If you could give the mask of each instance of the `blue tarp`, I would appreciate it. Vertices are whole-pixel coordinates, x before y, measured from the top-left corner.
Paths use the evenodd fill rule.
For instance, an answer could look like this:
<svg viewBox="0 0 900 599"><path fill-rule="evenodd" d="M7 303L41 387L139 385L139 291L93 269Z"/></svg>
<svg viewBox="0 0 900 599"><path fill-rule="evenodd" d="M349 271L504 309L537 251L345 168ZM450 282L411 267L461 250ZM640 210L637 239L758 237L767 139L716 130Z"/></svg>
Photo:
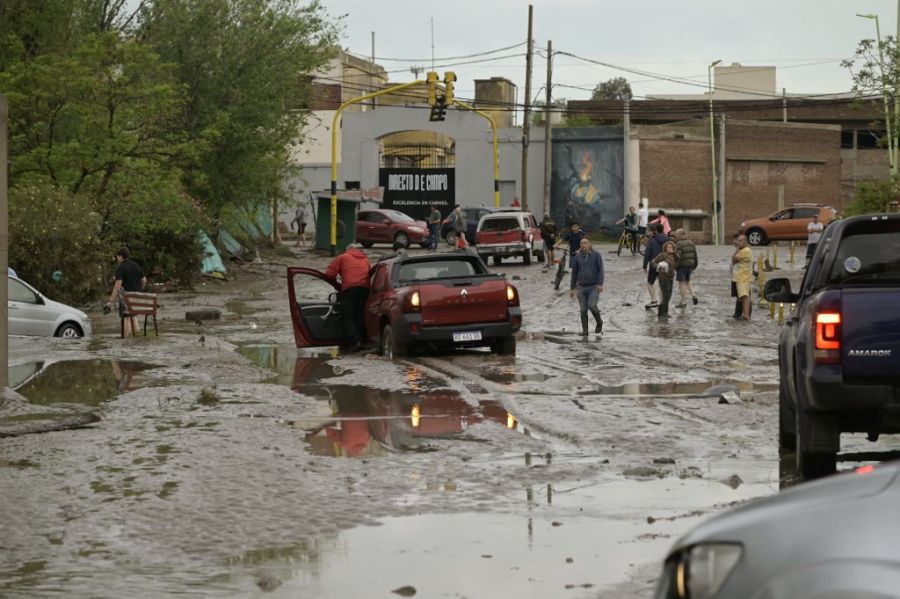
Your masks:
<svg viewBox="0 0 900 599"><path fill-rule="evenodd" d="M204 257L202 263L201 270L204 274L211 275L218 273L222 274L226 272L225 266L217 249L210 238L206 233L201 231L200 238L204 248Z"/></svg>

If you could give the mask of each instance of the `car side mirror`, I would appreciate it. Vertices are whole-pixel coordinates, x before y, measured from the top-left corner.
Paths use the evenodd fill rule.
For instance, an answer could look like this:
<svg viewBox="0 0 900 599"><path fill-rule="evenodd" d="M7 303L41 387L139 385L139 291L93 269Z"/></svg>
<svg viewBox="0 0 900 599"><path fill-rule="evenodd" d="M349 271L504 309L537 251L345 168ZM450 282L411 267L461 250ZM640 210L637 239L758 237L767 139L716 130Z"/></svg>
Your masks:
<svg viewBox="0 0 900 599"><path fill-rule="evenodd" d="M764 296L767 301L777 303L797 303L798 295L792 293L789 279L785 278L776 278L766 282L764 289Z"/></svg>
<svg viewBox="0 0 900 599"><path fill-rule="evenodd" d="M390 223L392 222L388 219L384 219L383 222L383 224L388 225L392 224Z"/></svg>
<svg viewBox="0 0 900 599"><path fill-rule="evenodd" d="M47 303L46 302L43 296L37 293L36 298L36 304L40 305L44 305Z"/></svg>
<svg viewBox="0 0 900 599"><path fill-rule="evenodd" d="M778 217L776 216L771 216L767 219L770 221L774 221L778 220Z"/></svg>

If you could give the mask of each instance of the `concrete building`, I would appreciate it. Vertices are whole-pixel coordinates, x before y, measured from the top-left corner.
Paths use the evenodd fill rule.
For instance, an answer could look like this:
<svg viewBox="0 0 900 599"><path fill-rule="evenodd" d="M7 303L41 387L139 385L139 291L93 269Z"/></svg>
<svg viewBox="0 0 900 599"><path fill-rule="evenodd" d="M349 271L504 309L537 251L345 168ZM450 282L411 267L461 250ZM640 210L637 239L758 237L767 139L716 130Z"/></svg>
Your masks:
<svg viewBox="0 0 900 599"><path fill-rule="evenodd" d="M712 70L713 100L749 100L773 98L782 96L776 86L776 66L744 66L739 63L733 63L729 65L716 65ZM689 94L656 94L648 95L646 99L659 100L709 100L709 91L701 93Z"/></svg>

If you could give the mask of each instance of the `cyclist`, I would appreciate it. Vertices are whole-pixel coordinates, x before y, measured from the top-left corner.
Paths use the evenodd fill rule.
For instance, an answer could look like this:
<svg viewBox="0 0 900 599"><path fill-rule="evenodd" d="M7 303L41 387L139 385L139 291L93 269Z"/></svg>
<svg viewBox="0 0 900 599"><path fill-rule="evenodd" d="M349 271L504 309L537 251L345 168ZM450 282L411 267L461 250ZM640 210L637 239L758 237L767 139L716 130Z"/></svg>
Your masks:
<svg viewBox="0 0 900 599"><path fill-rule="evenodd" d="M580 228L580 223L573 221L568 231L564 232L560 239L555 245L554 247L559 247L567 242L569 246L570 257L569 260L569 266L571 269L576 254L580 248L580 242L582 238L586 237L586 233Z"/></svg>
<svg viewBox="0 0 900 599"><path fill-rule="evenodd" d="M551 217L549 213L545 213L544 218L540 224L540 229L546 255L546 259L543 270L547 270L554 262L554 245L556 241L557 229L556 223Z"/></svg>
<svg viewBox="0 0 900 599"><path fill-rule="evenodd" d="M629 234L630 240L629 245L632 249L633 252L637 245L637 239L638 229L637 225L638 221L638 215L632 205L627 214L615 223L617 225L624 223L624 227Z"/></svg>

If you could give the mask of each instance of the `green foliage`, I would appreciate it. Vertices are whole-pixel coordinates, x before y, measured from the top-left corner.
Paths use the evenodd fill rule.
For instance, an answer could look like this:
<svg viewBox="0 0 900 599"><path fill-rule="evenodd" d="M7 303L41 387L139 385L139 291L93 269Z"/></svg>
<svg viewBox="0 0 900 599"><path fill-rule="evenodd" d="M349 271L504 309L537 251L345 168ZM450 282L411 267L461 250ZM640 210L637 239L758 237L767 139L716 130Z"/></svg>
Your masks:
<svg viewBox="0 0 900 599"><path fill-rule="evenodd" d="M633 96L629 82L624 77L616 77L600 83L595 87L592 96L591 100L630 100Z"/></svg>
<svg viewBox="0 0 900 599"><path fill-rule="evenodd" d="M103 277L104 265L111 265L114 251L109 251L100 237L102 217L92 210L90 199L83 195L74 195L66 191L46 184L19 186L9 191L9 262L16 270L18 275L52 298L62 301L81 303L92 299L104 285ZM51 275L55 271L60 271L63 275L60 281L54 282Z"/></svg>
<svg viewBox="0 0 900 599"><path fill-rule="evenodd" d="M566 117L563 122L563 127L589 127L596 125L590 116L583 114L573 114Z"/></svg>
<svg viewBox="0 0 900 599"><path fill-rule="evenodd" d="M853 83L852 90L858 98L870 100L874 97L881 97L884 114L884 123L873 123L873 129L891 130L894 134L893 144L896 145L896 133L900 124L900 117L894 109L894 93L900 80L900 73L898 73L898 46L894 37L888 36L880 40L864 39L859 42L853 58L844 60L841 64L850 71ZM879 144L887 148L887 135L879 139Z"/></svg>
<svg viewBox="0 0 900 599"><path fill-rule="evenodd" d="M891 181L877 180L859 182L853 201L844 210L845 216L879 213L889 212L891 202L900 199L900 195Z"/></svg>

